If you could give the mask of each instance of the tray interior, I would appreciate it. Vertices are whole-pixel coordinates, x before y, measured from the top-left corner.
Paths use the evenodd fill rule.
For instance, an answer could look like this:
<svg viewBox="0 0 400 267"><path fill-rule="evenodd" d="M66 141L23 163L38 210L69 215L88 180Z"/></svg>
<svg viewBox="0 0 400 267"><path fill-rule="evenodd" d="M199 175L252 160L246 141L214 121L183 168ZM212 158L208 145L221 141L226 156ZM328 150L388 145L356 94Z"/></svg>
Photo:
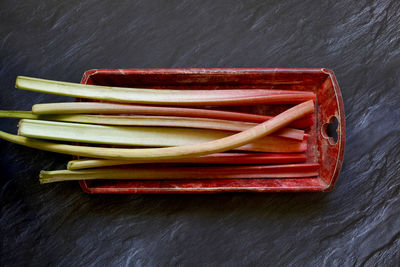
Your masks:
<svg viewBox="0 0 400 267"><path fill-rule="evenodd" d="M85 73L82 79L82 83L111 86L146 88L159 88L189 90L198 89L219 90L239 88L243 89L264 88L314 91L317 97L316 111L313 115L314 125L306 130L308 138L307 162L320 162L320 175L315 178L279 179L226 179L216 180L142 181L124 180L116 181L102 180L81 182L82 189L91 193L167 193L171 192L182 193L234 191L323 191L332 189L337 176L335 176L340 149L341 139L336 142L326 134L326 125L334 117L338 117L342 129L338 128L339 137L342 138L340 134L344 127L344 121L340 120L343 114L339 114L340 103L337 101L339 88L332 72L324 69L160 69L155 70L92 70ZM258 105L256 106L238 106L222 108L226 110L248 112L257 114L276 115L291 106L285 105ZM207 106L204 108L213 109L217 107Z"/></svg>

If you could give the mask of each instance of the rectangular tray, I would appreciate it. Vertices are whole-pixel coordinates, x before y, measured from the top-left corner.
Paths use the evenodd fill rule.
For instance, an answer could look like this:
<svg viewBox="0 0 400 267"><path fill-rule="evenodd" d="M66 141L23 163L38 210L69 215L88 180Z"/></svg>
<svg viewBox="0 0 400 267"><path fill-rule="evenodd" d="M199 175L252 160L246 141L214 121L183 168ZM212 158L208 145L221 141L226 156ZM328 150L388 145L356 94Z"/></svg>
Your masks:
<svg viewBox="0 0 400 267"><path fill-rule="evenodd" d="M320 163L319 176L310 178L248 179L183 180L164 180L160 181L130 180L114 181L108 180L86 181L80 181L81 188L88 193L207 193L230 192L319 192L332 190L340 172L344 153L345 139L345 116L341 93L333 71L324 68L314 69L290 69L269 68L265 69L97 69L86 71L80 83L87 84L127 87L179 89L185 90L196 89L222 90L230 88L257 89L266 88L313 91L316 95L316 109L313 116L314 124L305 132L309 135L308 139L307 162L316 162ZM240 106L230 107L230 110L245 111L269 115L283 111L287 106L280 105L276 106L270 106L244 107ZM333 122L335 116L338 121L338 127L336 131L338 136L337 143L326 134L326 125Z"/></svg>

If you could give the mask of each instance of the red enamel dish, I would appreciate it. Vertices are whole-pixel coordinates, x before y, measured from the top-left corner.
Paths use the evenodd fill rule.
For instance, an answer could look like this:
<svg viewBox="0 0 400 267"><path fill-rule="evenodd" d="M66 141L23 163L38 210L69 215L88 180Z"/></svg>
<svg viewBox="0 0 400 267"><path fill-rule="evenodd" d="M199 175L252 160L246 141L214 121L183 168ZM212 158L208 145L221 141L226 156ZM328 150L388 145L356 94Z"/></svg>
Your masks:
<svg viewBox="0 0 400 267"><path fill-rule="evenodd" d="M127 87L180 89L185 90L198 89L221 90L231 88L266 88L313 91L316 95L316 108L313 118L313 124L306 132L308 136L308 146L306 154L308 163L319 162L319 175L315 177L304 178L232 179L190 180L103 180L79 181L84 192L91 193L208 193L231 192L325 192L333 189L341 168L344 154L345 140L345 117L342 97L337 81L333 72L327 69L276 69L98 69L85 71L81 83L86 84ZM259 106L245 106L230 107L232 110L250 112L261 114L272 115L283 111L287 106L277 105ZM336 116L338 122L337 133L338 137L336 142L326 134L327 124L332 122Z"/></svg>

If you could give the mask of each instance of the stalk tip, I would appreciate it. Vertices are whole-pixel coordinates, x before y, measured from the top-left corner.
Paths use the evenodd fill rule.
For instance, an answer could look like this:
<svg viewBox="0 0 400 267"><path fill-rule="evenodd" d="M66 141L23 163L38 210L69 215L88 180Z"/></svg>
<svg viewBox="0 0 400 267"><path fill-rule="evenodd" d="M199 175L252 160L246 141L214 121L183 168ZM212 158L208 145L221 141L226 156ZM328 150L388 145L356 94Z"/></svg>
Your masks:
<svg viewBox="0 0 400 267"><path fill-rule="evenodd" d="M42 184L49 183L49 179L46 178L45 171L41 170L39 174L39 180L40 184Z"/></svg>
<svg viewBox="0 0 400 267"><path fill-rule="evenodd" d="M21 135L21 131L22 127L23 119L22 119L18 122L17 127L18 131L17 129L17 135Z"/></svg>
<svg viewBox="0 0 400 267"><path fill-rule="evenodd" d="M23 84L23 80L27 78L28 77L21 76L17 76L15 84L15 88L24 89L24 87L22 83L21 85L21 81Z"/></svg>
<svg viewBox="0 0 400 267"><path fill-rule="evenodd" d="M69 170L73 170L74 162L70 161L67 163L67 169Z"/></svg>

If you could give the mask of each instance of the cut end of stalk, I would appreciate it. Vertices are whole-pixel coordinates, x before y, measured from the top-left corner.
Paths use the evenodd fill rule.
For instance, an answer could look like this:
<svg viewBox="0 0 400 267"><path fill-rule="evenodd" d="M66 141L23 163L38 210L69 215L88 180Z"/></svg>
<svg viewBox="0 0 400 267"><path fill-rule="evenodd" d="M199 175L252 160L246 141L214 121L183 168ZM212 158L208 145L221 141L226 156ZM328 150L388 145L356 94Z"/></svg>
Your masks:
<svg viewBox="0 0 400 267"><path fill-rule="evenodd" d="M48 179L46 173L46 171L42 171L44 170L40 171L39 176L39 180L40 184L52 183L50 182L52 181Z"/></svg>
<svg viewBox="0 0 400 267"><path fill-rule="evenodd" d="M17 127L17 135L21 135L21 130L23 123L23 119L22 119L18 122Z"/></svg>
<svg viewBox="0 0 400 267"><path fill-rule="evenodd" d="M69 161L67 164L67 169L69 170L73 170L74 168L75 162L73 161Z"/></svg>
<svg viewBox="0 0 400 267"><path fill-rule="evenodd" d="M45 184L50 183L52 182L47 179L39 179L39 183L41 184Z"/></svg>
<svg viewBox="0 0 400 267"><path fill-rule="evenodd" d="M24 76L17 76L15 84L15 88L26 90L36 91L35 90L35 88L32 88L32 83L40 82L42 79L30 77ZM46 81L46 80L42 80L44 81Z"/></svg>
<svg viewBox="0 0 400 267"><path fill-rule="evenodd" d="M21 84L21 77L25 77L23 76L17 76L15 84L15 88L20 88L24 86Z"/></svg>

